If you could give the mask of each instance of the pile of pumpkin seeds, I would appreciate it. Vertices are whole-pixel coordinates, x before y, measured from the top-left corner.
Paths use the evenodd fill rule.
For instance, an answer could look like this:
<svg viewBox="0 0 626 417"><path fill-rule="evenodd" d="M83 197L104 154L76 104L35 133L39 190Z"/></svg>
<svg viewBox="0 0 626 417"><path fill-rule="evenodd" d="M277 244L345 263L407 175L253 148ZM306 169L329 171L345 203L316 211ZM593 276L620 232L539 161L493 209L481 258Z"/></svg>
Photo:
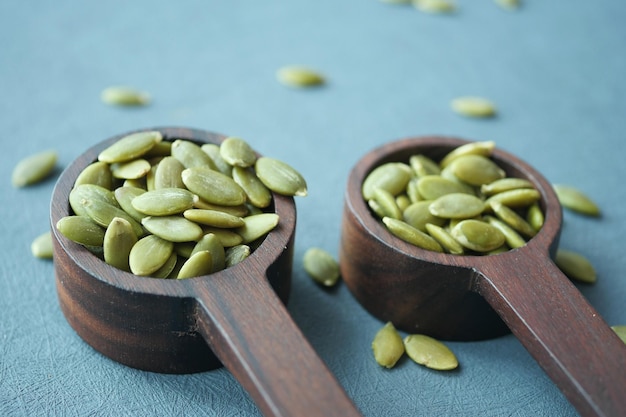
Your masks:
<svg viewBox="0 0 626 417"><path fill-rule="evenodd" d="M278 225L279 219L277 213L265 212L272 205L272 192L292 196L305 196L307 192L306 180L293 167L281 161L267 157L258 157L249 144L241 138L228 137L219 145L209 143L200 145L188 140L176 139L167 142L159 131L144 131L125 136L100 153L97 160L85 168L78 176L68 198L73 214L60 219L55 226L65 237L86 247L110 265L137 275L159 278L186 278L213 273L244 260L264 236Z"/></svg>

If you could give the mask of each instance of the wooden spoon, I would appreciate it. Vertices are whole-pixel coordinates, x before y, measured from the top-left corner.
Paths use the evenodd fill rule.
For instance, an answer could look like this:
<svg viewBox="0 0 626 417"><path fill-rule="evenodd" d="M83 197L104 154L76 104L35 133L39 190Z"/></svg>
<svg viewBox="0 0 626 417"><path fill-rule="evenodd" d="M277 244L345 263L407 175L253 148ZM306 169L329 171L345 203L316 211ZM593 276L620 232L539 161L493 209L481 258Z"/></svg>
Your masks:
<svg viewBox="0 0 626 417"><path fill-rule="evenodd" d="M68 322L85 341L99 352L125 365L154 372L173 373L199 372L225 365L249 393L266 416L355 416L360 415L351 401L293 321L285 307L290 288L296 214L293 198L274 194L273 210L280 216L279 224L247 259L232 267L211 275L179 281L140 277L109 266L83 247L67 239L56 230L57 221L71 212L68 197L77 176L87 165L96 160L98 153L125 135L120 135L93 146L79 157L63 172L54 190L51 205L51 222L53 234L56 283L61 308ZM202 143L221 143L223 136L198 130L178 128L160 128L166 139L186 139Z"/></svg>
<svg viewBox="0 0 626 417"><path fill-rule="evenodd" d="M355 297L370 313L384 321L390 321L406 332L427 334L444 340L475 340L499 336L511 330L583 416L626 416L626 346L551 260L557 249L562 219L561 207L549 183L536 170L512 155L496 149L492 158L512 177L529 179L541 194L540 204L545 214L545 223L540 232L523 247L497 255L483 256L462 256L438 253L420 249L393 236L370 211L361 194L363 179L376 167L388 161L407 161L411 155L422 153L438 161L451 150L467 142L459 139L442 137L424 137L400 140L378 148L363 157L349 174L344 208L340 252L341 273L346 284Z"/></svg>

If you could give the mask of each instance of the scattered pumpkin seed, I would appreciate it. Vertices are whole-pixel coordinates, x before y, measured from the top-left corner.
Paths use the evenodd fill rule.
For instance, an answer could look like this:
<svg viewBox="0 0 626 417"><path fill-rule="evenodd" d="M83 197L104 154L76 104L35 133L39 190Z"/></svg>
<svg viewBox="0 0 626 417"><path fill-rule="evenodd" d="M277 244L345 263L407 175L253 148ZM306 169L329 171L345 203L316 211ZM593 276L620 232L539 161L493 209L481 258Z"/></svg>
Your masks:
<svg viewBox="0 0 626 417"><path fill-rule="evenodd" d="M418 10L423 12L436 14L451 13L455 12L457 8L456 7L455 3L448 0L412 0L413 6Z"/></svg>
<svg viewBox="0 0 626 417"><path fill-rule="evenodd" d="M418 334L413 334L405 337L404 342L405 351L410 358L417 363L436 370L451 370L458 367L458 360L452 351L443 343L429 336Z"/></svg>
<svg viewBox="0 0 626 417"><path fill-rule="evenodd" d="M253 166L256 160L256 154L250 145L243 139L236 137L229 137L224 140L220 146L220 156L230 165L244 168Z"/></svg>
<svg viewBox="0 0 626 417"><path fill-rule="evenodd" d="M464 247L477 252L487 252L498 248L505 243L505 237L501 231L495 227L487 223L477 220L469 219L462 221L452 228L451 235Z"/></svg>
<svg viewBox="0 0 626 417"><path fill-rule="evenodd" d="M141 106L149 104L150 100L150 95L134 88L125 86L112 86L104 89L101 93L101 99L105 104L123 106Z"/></svg>
<svg viewBox="0 0 626 417"><path fill-rule="evenodd" d="M553 184L553 188L561 205L576 212L590 216L596 217L600 216L600 209L594 201L584 193L578 189L574 187L562 184Z"/></svg>
<svg viewBox="0 0 626 417"><path fill-rule="evenodd" d="M50 230L34 238L31 244L31 252L33 256L38 258L45 259L53 259L53 249L52 236Z"/></svg>
<svg viewBox="0 0 626 417"><path fill-rule="evenodd" d="M320 248L314 247L308 249L305 253L303 259L303 266L305 270L312 279L323 286L330 287L336 284L339 278L340 274L338 262L335 259L330 253Z"/></svg>
<svg viewBox="0 0 626 417"><path fill-rule="evenodd" d="M379 365L389 369L395 366L398 360L402 357L405 352L405 348L402 338L391 322L387 322L376 334L372 343L372 348L375 360Z"/></svg>
<svg viewBox="0 0 626 417"><path fill-rule="evenodd" d="M451 106L454 111L459 114L467 117L486 118L495 116L496 112L496 107L491 101L485 98L479 97L466 96L456 98L451 101Z"/></svg>
<svg viewBox="0 0 626 417"><path fill-rule="evenodd" d="M142 156L146 153L158 143L162 141L163 135L158 131L144 131L130 134L120 139L101 152L98 156L99 161L111 164L112 163L129 161Z"/></svg>
<svg viewBox="0 0 626 417"><path fill-rule="evenodd" d="M616 326L611 326L611 327L617 334L620 339L625 343L626 343L626 325L614 325Z"/></svg>
<svg viewBox="0 0 626 417"><path fill-rule="evenodd" d="M115 217L106 229L103 240L103 253L105 262L119 269L126 271L130 271L129 259L130 251L137 241L137 235L134 233L132 225L126 220L119 217Z"/></svg>
<svg viewBox="0 0 626 417"><path fill-rule="evenodd" d="M560 270L571 279L581 282L591 284L596 282L597 278L595 270L592 264L586 257L579 253L573 251L562 249L558 249L555 256L554 261Z"/></svg>
<svg viewBox="0 0 626 417"><path fill-rule="evenodd" d="M154 235L147 235L139 240L132 248L129 255L129 265L132 273L142 276L149 276L163 266L168 260L173 252L173 243Z"/></svg>
<svg viewBox="0 0 626 417"><path fill-rule="evenodd" d="M261 157L256 160L255 167L256 174L260 181L269 189L279 194L290 196L307 196L307 183L301 174L288 164L277 159L266 157Z"/></svg>
<svg viewBox="0 0 626 417"><path fill-rule="evenodd" d="M12 183L14 187L25 187L39 182L48 177L53 171L57 161L57 153L53 150L49 150L43 152L37 153L27 157L18 162L14 168L12 174Z"/></svg>
<svg viewBox="0 0 626 417"><path fill-rule="evenodd" d="M309 87L321 85L325 83L325 79L323 75L312 69L301 66L286 66L279 69L276 74L278 81L287 86L294 87Z"/></svg>
<svg viewBox="0 0 626 417"><path fill-rule="evenodd" d="M178 279L185 279L210 274L213 269L213 262L211 253L208 251L199 251L191 256L188 260L185 261L177 276Z"/></svg>

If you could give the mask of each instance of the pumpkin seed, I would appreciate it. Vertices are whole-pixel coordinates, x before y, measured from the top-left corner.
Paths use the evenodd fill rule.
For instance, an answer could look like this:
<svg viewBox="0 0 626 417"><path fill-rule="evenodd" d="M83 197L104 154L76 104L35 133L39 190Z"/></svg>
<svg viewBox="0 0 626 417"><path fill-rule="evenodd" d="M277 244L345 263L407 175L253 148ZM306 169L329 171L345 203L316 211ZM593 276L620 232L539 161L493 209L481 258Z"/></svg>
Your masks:
<svg viewBox="0 0 626 417"><path fill-rule="evenodd" d="M437 163L430 158L422 154L418 154L416 155L412 155L409 159L409 163L411 167L417 176L421 177L429 175L438 175L441 173L441 169Z"/></svg>
<svg viewBox="0 0 626 417"><path fill-rule="evenodd" d="M487 223L477 220L470 219L462 221L452 228L451 235L464 247L477 252L487 252L495 249L501 246L505 243L505 237L501 231L495 227Z"/></svg>
<svg viewBox="0 0 626 417"><path fill-rule="evenodd" d="M217 171L205 166L199 166L185 169L181 174L183 182L190 191L198 195L200 198L209 203L228 206L235 206L243 204L246 200L246 195L243 189L231 178Z"/></svg>
<svg viewBox="0 0 626 417"><path fill-rule="evenodd" d="M243 238L242 243L246 244L252 242L268 233L275 228L279 221L279 216L274 213L260 213L262 214L251 215L243 218L245 225L234 230Z"/></svg>
<svg viewBox="0 0 626 417"><path fill-rule="evenodd" d="M527 221L536 231L540 230L544 223L544 215L538 203L534 203L527 209Z"/></svg>
<svg viewBox="0 0 626 417"><path fill-rule="evenodd" d="M596 282L597 278L595 270L592 264L586 257L579 253L573 251L562 249L558 249L555 256L554 261L560 270L571 279L585 283L591 284Z"/></svg>
<svg viewBox="0 0 626 417"><path fill-rule="evenodd" d="M336 284L340 275L339 267L338 263L330 253L320 248L313 247L308 249L303 256L303 266L308 275L316 282L326 287L330 287Z"/></svg>
<svg viewBox="0 0 626 417"><path fill-rule="evenodd" d="M246 194L248 201L256 207L260 208L264 208L270 205L272 198L270 190L265 186L253 171L245 168L235 166L232 170L232 179L243 189Z"/></svg>
<svg viewBox="0 0 626 417"><path fill-rule="evenodd" d="M139 222L145 217L147 217L147 215L138 211L133 207L132 202L133 199L147 192L143 189L129 186L124 186L115 189L114 195L121 208L135 220Z"/></svg>
<svg viewBox="0 0 626 417"><path fill-rule="evenodd" d="M455 159L449 166L450 172L463 182L475 186L481 186L503 178L505 177L505 172L496 164L491 160L481 155L463 155Z"/></svg>
<svg viewBox="0 0 626 417"><path fill-rule="evenodd" d="M132 160L141 157L157 144L162 141L163 137L159 131L143 131L141 132L133 133L126 136L117 141L101 152L98 156L98 161L109 163L123 162Z"/></svg>
<svg viewBox="0 0 626 417"><path fill-rule="evenodd" d="M526 242L523 237L512 228L506 223L494 217L490 216L485 216L488 223L497 228L504 235L506 244L511 248L518 248L524 246Z"/></svg>
<svg viewBox="0 0 626 417"><path fill-rule="evenodd" d="M413 6L420 11L428 13L440 14L441 13L451 13L456 11L456 4L448 0L412 0Z"/></svg>
<svg viewBox="0 0 626 417"><path fill-rule="evenodd" d="M495 116L496 112L496 107L491 101L485 98L481 97L465 96L467 97L460 97L456 98L451 101L451 108L458 114L469 117L486 118Z"/></svg>
<svg viewBox="0 0 626 417"><path fill-rule="evenodd" d="M76 215L87 215L83 207L83 201L96 199L117 207L119 205L113 192L101 186L93 184L82 184L75 187L70 191L69 198L69 202L72 209Z"/></svg>
<svg viewBox="0 0 626 417"><path fill-rule="evenodd" d="M151 233L163 239L174 242L198 241L203 235L203 231L201 227L195 223L190 221L179 215L174 215L170 216L149 216L142 219L141 224Z"/></svg>
<svg viewBox="0 0 626 417"><path fill-rule="evenodd" d="M139 195L132 199L131 204L135 209L141 213L152 216L167 216L180 213L192 208L198 197L186 189L176 188L163 188L155 190L148 191Z"/></svg>
<svg viewBox="0 0 626 417"><path fill-rule="evenodd" d="M96 223L105 228L108 227L113 218L118 217L124 218L132 225L136 235L140 237L144 235L143 229L139 223L130 216L130 215L120 208L94 198L93 200L83 200L82 205L86 215Z"/></svg>
<svg viewBox="0 0 626 417"><path fill-rule="evenodd" d="M523 218L513 210L496 200L490 202L490 205L497 217L509 226L518 232L528 237L532 237L536 235L536 230Z"/></svg>
<svg viewBox="0 0 626 417"><path fill-rule="evenodd" d="M553 187L559 201L562 206L579 213L596 217L600 216L600 209L594 201L584 193L578 189L574 187L562 184L554 184Z"/></svg>
<svg viewBox="0 0 626 417"><path fill-rule="evenodd" d="M374 198L374 190L377 188L385 189L395 196L403 192L412 176L412 170L407 164L391 162L380 165L370 172L366 177L362 185L362 194L365 200L369 200Z"/></svg>
<svg viewBox="0 0 626 417"><path fill-rule="evenodd" d="M495 141L480 141L478 142L470 142L460 146L454 149L447 154L440 162L440 166L443 168L447 167L453 160L461 156L466 155L474 155L491 156L493 151L495 148Z"/></svg>
<svg viewBox="0 0 626 417"><path fill-rule="evenodd" d="M540 198L540 193L534 189L515 189L513 190L505 191L494 195L488 198L486 202L489 207L493 201L497 201L508 207L513 208L527 207L538 201Z"/></svg>
<svg viewBox="0 0 626 417"><path fill-rule="evenodd" d="M143 157L149 160L150 158L171 156L171 148L172 142L163 140L154 145L150 150L143 155Z"/></svg>
<svg viewBox="0 0 626 417"><path fill-rule="evenodd" d="M191 256L182 266L178 274L177 279L182 279L195 277L210 274L213 268L213 262L211 253L208 251L199 251Z"/></svg>
<svg viewBox="0 0 626 417"><path fill-rule="evenodd" d="M164 264L158 269L154 272L150 274L150 277L157 278L166 278L170 277L176 266L178 261L178 257L176 253L173 252Z"/></svg>
<svg viewBox="0 0 626 417"><path fill-rule="evenodd" d="M147 235L138 241L132 248L129 255L129 264L132 273L142 276L148 276L152 274L164 265L173 253L173 243L163 239L155 235Z"/></svg>
<svg viewBox="0 0 626 417"><path fill-rule="evenodd" d="M171 156L167 156L161 160L156 167L154 178L154 189L171 188L186 188L181 177L182 172L185 168L183 164L177 159Z"/></svg>
<svg viewBox="0 0 626 417"><path fill-rule="evenodd" d="M53 171L57 161L57 153L53 150L48 150L27 157L18 162L14 168L12 174L12 184L16 187L23 187L37 183L48 177Z"/></svg>
<svg viewBox="0 0 626 417"><path fill-rule="evenodd" d="M372 343L372 348L375 360L379 365L389 369L395 366L395 365L405 352L405 348L402 338L391 322L387 322L376 334Z"/></svg>
<svg viewBox="0 0 626 417"><path fill-rule="evenodd" d="M429 201L421 201L410 205L403 213L402 218L405 222L423 232L426 232L426 224L430 223L442 226L446 223L446 219L432 215L429 209L432 201L428 200Z"/></svg>
<svg viewBox="0 0 626 417"><path fill-rule="evenodd" d="M218 171L226 175L231 176L233 166L228 163L221 157L220 152L220 146L215 144L209 143L201 145L201 150L205 152L213 161Z"/></svg>
<svg viewBox="0 0 626 417"><path fill-rule="evenodd" d="M417 181L417 185L419 194L423 200L434 200L446 194L461 193L472 194L471 189L458 182L456 182L438 175L428 175L419 178Z"/></svg>
<svg viewBox="0 0 626 417"><path fill-rule="evenodd" d="M404 342L405 350L408 356L414 361L419 364L435 370L451 370L458 367L458 360L452 351L443 343L429 336L418 334L413 334L405 337Z"/></svg>
<svg viewBox="0 0 626 417"><path fill-rule="evenodd" d="M405 241L423 249L439 252L443 252L443 249L437 241L427 234L406 223L406 222L388 217L384 217L382 220L392 234L397 237Z"/></svg>
<svg viewBox="0 0 626 417"><path fill-rule="evenodd" d="M209 233L203 236L196 244L193 249L190 257L194 255L196 252L207 251L211 254L212 264L211 272L219 271L225 268L225 250L218 237L215 234Z"/></svg>
<svg viewBox="0 0 626 417"><path fill-rule="evenodd" d="M425 229L430 236L432 237L441 245L445 252L456 255L462 255L464 252L463 246L458 243L444 228L432 223L425 223Z"/></svg>
<svg viewBox="0 0 626 417"><path fill-rule="evenodd" d="M251 251L250 247L244 244L240 244L228 248L225 252L225 263L226 267L230 267L239 263L245 259L250 255Z"/></svg>
<svg viewBox="0 0 626 417"><path fill-rule="evenodd" d="M419 182L419 178L411 178L407 184L406 187L406 192L411 202L415 203L426 199L420 195L418 184Z"/></svg>
<svg viewBox="0 0 626 417"><path fill-rule="evenodd" d="M374 200L375 199L371 199L367 201L368 205L373 212L381 219L386 216L386 213L383 208L378 201Z"/></svg>
<svg viewBox="0 0 626 417"><path fill-rule="evenodd" d="M215 171L217 168L211 157L204 152L201 147L190 141L178 139L173 142L171 148L171 155L182 163L186 168L203 167L207 167Z"/></svg>
<svg viewBox="0 0 626 417"><path fill-rule="evenodd" d="M614 325L616 326L611 326L611 327L617 334L620 339L625 343L626 343L626 325Z"/></svg>
<svg viewBox="0 0 626 417"><path fill-rule="evenodd" d="M395 198L395 202L399 209L403 212L412 204L412 202L406 194L401 194L403 195L400 195Z"/></svg>
<svg viewBox="0 0 626 417"><path fill-rule="evenodd" d="M235 206L227 206L216 204L208 203L200 198L194 203L194 207L199 209L212 210L223 212L234 216L241 217L248 215L250 212L249 208L244 204L239 205Z"/></svg>
<svg viewBox="0 0 626 417"><path fill-rule="evenodd" d="M292 87L308 87L321 85L325 83L324 77L318 72L309 68L301 66L286 66L279 69L276 75L278 80L284 85Z"/></svg>
<svg viewBox="0 0 626 417"><path fill-rule="evenodd" d="M105 230L88 217L84 216L65 216L56 223L56 227L59 232L67 238L84 246L102 246L104 238Z"/></svg>
<svg viewBox="0 0 626 417"><path fill-rule="evenodd" d="M495 194L506 191L523 188L534 188L533 184L529 181L525 179L519 178L508 177L499 179L487 184L483 184L480 189L482 194L489 196Z"/></svg>
<svg viewBox="0 0 626 417"><path fill-rule="evenodd" d="M194 209L183 211L183 216L189 220L200 224L222 228L234 228L243 226L245 224L243 218L236 216L234 216L224 212L214 210Z"/></svg>
<svg viewBox="0 0 626 417"><path fill-rule="evenodd" d="M130 271L129 258L130 252L132 248L138 240L131 224L123 218L115 217L108 226L105 232L103 242L103 252L105 262L119 269L126 271Z"/></svg>
<svg viewBox="0 0 626 417"><path fill-rule="evenodd" d="M237 137L229 137L224 140L220 146L220 156L228 163L233 166L245 168L248 167L253 166L256 160L256 154L250 145L242 139Z"/></svg>
<svg viewBox="0 0 626 417"><path fill-rule="evenodd" d="M437 217L451 219L466 219L474 217L482 213L486 204L479 198L472 195L461 193L453 193L441 196L432 202L429 206L429 210L432 215Z"/></svg>
<svg viewBox="0 0 626 417"><path fill-rule="evenodd" d="M147 160L143 159L134 159L134 160L125 162L115 163L110 166L110 169L114 178L123 179L136 179L141 178L147 175L151 168L150 164Z"/></svg>
<svg viewBox="0 0 626 417"><path fill-rule="evenodd" d="M384 216L391 217L395 219L402 219L402 212L396 203L394 196L386 190L380 188L374 189L374 200L379 204L380 208L384 214Z"/></svg>
<svg viewBox="0 0 626 417"><path fill-rule="evenodd" d="M282 195L293 196L301 196L303 197L307 195L307 183L301 174L288 164L279 160L267 157L259 157L255 163L255 168L256 174L259 179L266 187L275 192Z"/></svg>
<svg viewBox="0 0 626 417"><path fill-rule="evenodd" d="M130 179L124 180L123 185L125 187L130 187L142 189L145 191L147 191L146 177L142 178L136 179Z"/></svg>
<svg viewBox="0 0 626 417"><path fill-rule="evenodd" d="M241 235L232 230L212 227L203 227L203 232L206 234L211 233L217 236L221 244L226 248L237 246L243 242L243 239Z"/></svg>
<svg viewBox="0 0 626 417"><path fill-rule="evenodd" d="M74 187L84 184L89 184L98 185L108 190L111 190L113 185L113 177L108 163L97 161L92 163L82 170L78 176L74 184Z"/></svg>
<svg viewBox="0 0 626 417"><path fill-rule="evenodd" d="M53 245L51 232L47 231L34 239L31 244L31 251L32 255L38 258L45 259L53 259Z"/></svg>
<svg viewBox="0 0 626 417"><path fill-rule="evenodd" d="M101 93L101 100L105 103L110 105L127 106L141 106L149 104L150 100L150 95L137 89L125 86L112 86L104 89Z"/></svg>

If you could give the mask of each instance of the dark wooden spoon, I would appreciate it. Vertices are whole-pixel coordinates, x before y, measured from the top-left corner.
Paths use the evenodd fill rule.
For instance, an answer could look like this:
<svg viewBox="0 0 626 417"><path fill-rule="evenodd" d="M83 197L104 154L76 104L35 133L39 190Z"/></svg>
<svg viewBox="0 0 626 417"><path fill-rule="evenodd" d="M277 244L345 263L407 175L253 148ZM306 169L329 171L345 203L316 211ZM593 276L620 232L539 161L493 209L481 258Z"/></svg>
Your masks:
<svg viewBox="0 0 626 417"><path fill-rule="evenodd" d="M513 155L496 149L492 158L511 176L529 179L541 194L540 204L545 214L545 223L541 231L522 248L491 256L458 256L422 250L395 237L371 213L361 194L363 179L376 167L388 161L407 161L412 154L423 153L438 161L451 150L468 141L443 137L424 137L400 140L373 150L359 161L349 175L344 208L340 249L340 261L342 276L353 295L370 313L384 321L390 321L405 332L422 333L446 340L475 340L499 336L511 330L582 415L589 416L626 416L626 346L551 260L557 248L562 220L561 207L549 183L534 169Z"/></svg>
<svg viewBox="0 0 626 417"><path fill-rule="evenodd" d="M162 373L185 373L205 371L225 365L249 393L266 416L355 416L360 415L350 399L293 321L285 307L290 288L296 215L295 205L292 198L274 194L273 210L280 216L279 224L247 259L237 265L212 275L178 281L140 277L109 266L83 247L67 239L56 230L57 220L71 213L68 197L77 176L87 165L96 160L99 152L123 136L119 135L92 147L79 157L63 172L54 189L51 205L51 223L53 235L56 282L61 309L69 323L86 342L102 354L131 367ZM180 128L159 128L166 139L186 139L201 143L221 143L223 136L203 131Z"/></svg>

